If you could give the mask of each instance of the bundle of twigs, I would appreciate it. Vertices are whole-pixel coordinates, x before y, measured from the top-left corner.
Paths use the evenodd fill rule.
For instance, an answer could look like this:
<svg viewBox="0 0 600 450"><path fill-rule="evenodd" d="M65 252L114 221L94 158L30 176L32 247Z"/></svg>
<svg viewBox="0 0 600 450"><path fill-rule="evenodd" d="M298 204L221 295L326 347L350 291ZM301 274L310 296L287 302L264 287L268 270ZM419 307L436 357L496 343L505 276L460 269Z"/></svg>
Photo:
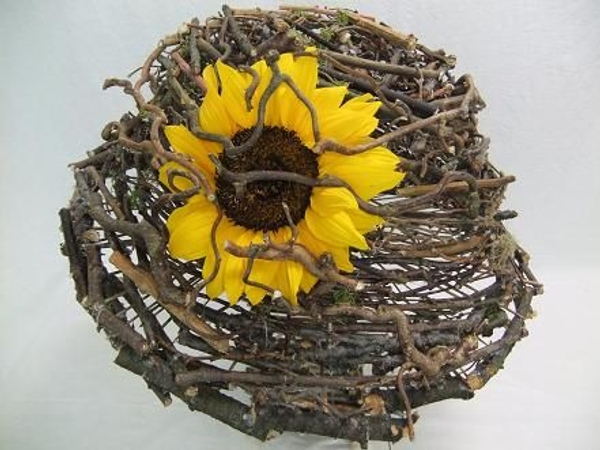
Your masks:
<svg viewBox="0 0 600 450"><path fill-rule="evenodd" d="M488 160L488 139L478 133L476 115L484 105L470 76L453 77L454 58L365 16L347 10L289 7L276 11L223 9L223 14L200 23L196 18L175 34L164 38L135 74L136 80L108 79L105 87L118 86L133 98L138 109L103 129L104 143L73 165L77 185L70 204L59 213L78 300L118 350L117 364L141 376L165 405L174 394L191 407L263 441L275 432L298 431L354 440L365 446L369 440L396 441L406 434L413 437L414 407L450 398L468 399L500 369L514 344L526 334L525 319L531 315L531 298L542 291L528 267L528 257L502 224L517 214L499 209L506 187L515 178L502 174ZM348 84L351 94L370 92L382 101L375 138L378 145L384 145L400 156L406 176L401 185L363 206L386 218L386 225L369 235L370 251L351 253L355 272L343 275L330 266L312 292L301 297L299 307L291 307L280 298L271 298L252 308L243 301L232 307L226 299L208 300L203 290L202 260L185 262L171 258L166 250L165 217L185 199L158 183L156 168L162 161L175 159L161 130L168 123L185 123L192 128L206 90L201 69L219 59L233 66L248 66L268 54L301 51L308 46L316 46L319 60L319 86Z"/></svg>

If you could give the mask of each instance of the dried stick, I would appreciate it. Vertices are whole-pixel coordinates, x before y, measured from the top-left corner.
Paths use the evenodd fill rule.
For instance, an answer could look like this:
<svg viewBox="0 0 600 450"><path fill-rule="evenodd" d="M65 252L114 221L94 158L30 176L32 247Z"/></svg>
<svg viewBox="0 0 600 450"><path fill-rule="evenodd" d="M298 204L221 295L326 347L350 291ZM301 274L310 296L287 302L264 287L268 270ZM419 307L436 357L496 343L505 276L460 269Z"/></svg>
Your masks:
<svg viewBox="0 0 600 450"><path fill-rule="evenodd" d="M326 309L322 314L329 317L352 316L356 317L376 323L391 322L396 325L396 330L401 348L407 359L413 363L419 368L426 377L433 378L440 372L442 365L440 362L427 356L416 348L412 339L408 321L403 311L398 309L392 309L381 307L376 311L369 309L350 306L338 306Z"/></svg>
<svg viewBox="0 0 600 450"><path fill-rule="evenodd" d="M442 73L440 70L424 69L420 69L394 64L369 60L367 59L326 50L320 50L319 54L339 62L345 64L355 67L366 69L376 70L380 72L410 77L422 77L438 79Z"/></svg>
<svg viewBox="0 0 600 450"><path fill-rule="evenodd" d="M202 93L207 93L207 87L205 82L203 78L199 74L195 73L191 66L181 57L180 53L176 51L171 54L171 56L178 65L182 72L186 74L190 80L192 80L198 87Z"/></svg>
<svg viewBox="0 0 600 450"><path fill-rule="evenodd" d="M229 337L215 330L188 309L182 306L162 301L159 294L155 281L150 274L136 266L124 255L115 251L110 256L109 261L120 270L142 291L150 295L154 298L171 314L196 333L212 347L220 353L226 353L229 348Z"/></svg>
<svg viewBox="0 0 600 450"><path fill-rule="evenodd" d="M397 381L395 376L388 376L384 377L372 376L345 377L337 376L308 376L293 374L280 374L237 372L204 368L199 370L182 373L175 376L175 382L182 387L187 387L201 383L209 383L213 382L247 384L287 386L311 386L327 388L367 388L373 386L394 386Z"/></svg>
<svg viewBox="0 0 600 450"><path fill-rule="evenodd" d="M475 181L477 190L486 189L497 189L515 181L517 178L511 175L497 178L477 180ZM438 187L437 185L419 185L396 189L396 194L402 197L418 197L435 191ZM448 183L445 187L445 192L450 193L470 191L470 188L467 182L460 181Z"/></svg>
<svg viewBox="0 0 600 450"><path fill-rule="evenodd" d="M354 290L362 290L363 284L339 273L330 259L326 257L318 259L302 246L297 244L287 245L278 245L274 243L270 243L265 245L251 245L247 247L239 246L232 242L226 241L223 248L229 253L237 257L258 259L275 261L287 260L299 263L312 274L322 280L338 283Z"/></svg>

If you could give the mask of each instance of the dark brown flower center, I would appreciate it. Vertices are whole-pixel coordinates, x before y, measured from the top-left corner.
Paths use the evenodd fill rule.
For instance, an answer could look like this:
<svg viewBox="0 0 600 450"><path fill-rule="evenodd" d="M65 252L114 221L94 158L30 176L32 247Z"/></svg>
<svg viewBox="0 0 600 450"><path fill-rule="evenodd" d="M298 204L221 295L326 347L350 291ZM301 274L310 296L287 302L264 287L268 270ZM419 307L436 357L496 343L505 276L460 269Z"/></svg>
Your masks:
<svg viewBox="0 0 600 450"><path fill-rule="evenodd" d="M294 224L300 221L310 203L312 187L300 183L278 180L262 180L248 183L241 191L236 192L235 186L221 176L217 176L216 183L218 201L225 215L235 223L248 229L259 231L271 231L290 224L283 207L284 202L288 207L291 219ZM229 157L223 153L219 159L223 166L230 171L240 173L252 171L281 171L294 173L313 178L318 177L318 164L316 155L302 143L296 133L280 127L265 127L256 143L235 157ZM244 143L252 134L254 128L240 130L231 140L237 146Z"/></svg>

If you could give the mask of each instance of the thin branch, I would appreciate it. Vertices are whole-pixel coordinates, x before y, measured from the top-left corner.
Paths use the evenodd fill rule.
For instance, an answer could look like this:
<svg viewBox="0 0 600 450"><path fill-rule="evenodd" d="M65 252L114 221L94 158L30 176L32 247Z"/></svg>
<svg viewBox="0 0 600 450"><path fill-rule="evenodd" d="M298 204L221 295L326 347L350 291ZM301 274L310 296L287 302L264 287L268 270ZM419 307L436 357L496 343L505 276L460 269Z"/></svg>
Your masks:
<svg viewBox="0 0 600 450"><path fill-rule="evenodd" d="M384 73L394 74L402 76L417 77L424 77L438 79L443 72L439 70L421 69L394 64L390 64L366 59L341 53L338 53L326 50L320 50L319 53L343 64L347 64L358 68L374 70Z"/></svg>
<svg viewBox="0 0 600 450"><path fill-rule="evenodd" d="M318 259L313 255L304 247L298 244L286 245L278 245L274 243L264 244L253 244L247 247L240 246L230 241L226 241L224 247L227 252L237 257L258 259L276 261L288 260L300 263L308 272L322 280L341 284L353 290L359 290L363 288L363 284L339 273L335 267L332 260L323 255Z"/></svg>
<svg viewBox="0 0 600 450"><path fill-rule="evenodd" d="M108 260L127 276L141 291L150 295L158 301L166 310L196 333L218 352L225 353L229 350L229 337L215 330L200 318L193 314L183 306L173 304L163 301L160 296L155 281L150 274L138 267L134 266L132 262L124 255L118 252L113 252Z"/></svg>
<svg viewBox="0 0 600 450"><path fill-rule="evenodd" d="M266 373L260 374L244 372L223 371L223 370L205 368L175 375L175 382L182 387L186 387L200 383L206 383L217 382L247 384L288 386L311 386L333 388L349 388L354 387L367 388L371 386L394 386L397 380L395 376L380 377L374 376L360 376L354 377L348 376L344 377L340 376L313 376L278 374L270 374Z"/></svg>
<svg viewBox="0 0 600 450"><path fill-rule="evenodd" d="M244 54L248 56L249 58L253 58L257 56L257 52L250 42L247 35L243 33L232 12L231 8L227 5L223 5L222 9L225 16L227 20L227 22L235 40Z"/></svg>

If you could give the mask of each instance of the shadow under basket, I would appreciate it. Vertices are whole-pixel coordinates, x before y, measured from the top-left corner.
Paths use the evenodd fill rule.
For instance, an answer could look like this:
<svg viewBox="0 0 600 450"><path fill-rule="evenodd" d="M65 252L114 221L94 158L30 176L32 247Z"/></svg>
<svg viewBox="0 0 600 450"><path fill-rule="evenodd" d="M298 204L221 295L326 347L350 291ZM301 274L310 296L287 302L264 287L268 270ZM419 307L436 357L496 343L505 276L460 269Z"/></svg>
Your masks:
<svg viewBox="0 0 600 450"><path fill-rule="evenodd" d="M525 321L532 316L531 300L543 290L528 267L528 256L503 225L517 213L499 209L507 186L515 178L498 171L488 159L489 140L478 131L476 114L485 106L470 76L453 77L454 57L420 44L416 39L350 10L288 7L277 10L237 10L224 6L221 14L201 22L196 18L172 35L166 36L134 75L135 80L109 79L104 87L119 87L135 101L136 110L107 125L102 132L103 143L73 165L76 184L72 200L60 213L64 245L79 302L117 350L116 364L140 376L165 406L176 396L190 407L262 441L289 430L357 441L365 448L370 440L393 442L414 435L415 408L450 398L468 399L501 369L513 346L526 335ZM321 280L293 306L278 294L268 295L256 306L242 299L232 306L226 297L209 299L204 288L211 274L203 272L205 259L186 261L173 258L168 250L167 217L195 191L174 192L159 181L157 167L174 155L163 132L165 124L184 124L193 130L207 89L202 69L219 61L243 71L260 59L275 61L282 53L306 53L309 47L318 61L318 87L348 86L347 99L369 92L383 102L376 114L379 124L371 136L400 158L399 170L406 173L401 183L362 205L384 217L386 222L367 234L368 251L349 249L353 272L339 272L328 255L310 255Z"/></svg>

